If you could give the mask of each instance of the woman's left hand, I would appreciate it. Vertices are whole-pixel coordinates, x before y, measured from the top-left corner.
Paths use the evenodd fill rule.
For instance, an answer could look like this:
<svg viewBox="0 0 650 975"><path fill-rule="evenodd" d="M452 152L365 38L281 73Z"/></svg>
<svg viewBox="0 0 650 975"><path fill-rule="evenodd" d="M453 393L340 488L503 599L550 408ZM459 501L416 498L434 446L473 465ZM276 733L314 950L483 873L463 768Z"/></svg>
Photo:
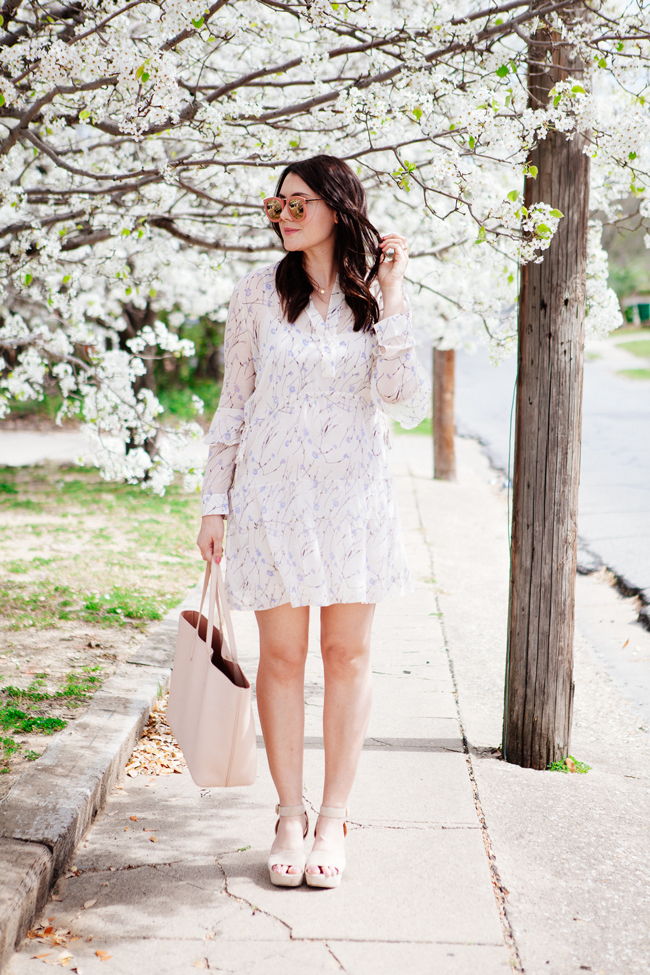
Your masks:
<svg viewBox="0 0 650 975"><path fill-rule="evenodd" d="M383 236L379 245L382 252L381 262L378 271L378 281L383 292L395 290L401 292L402 283L409 259L409 251L406 238L398 233L392 232ZM393 251L392 259L387 259L386 255L389 250Z"/></svg>

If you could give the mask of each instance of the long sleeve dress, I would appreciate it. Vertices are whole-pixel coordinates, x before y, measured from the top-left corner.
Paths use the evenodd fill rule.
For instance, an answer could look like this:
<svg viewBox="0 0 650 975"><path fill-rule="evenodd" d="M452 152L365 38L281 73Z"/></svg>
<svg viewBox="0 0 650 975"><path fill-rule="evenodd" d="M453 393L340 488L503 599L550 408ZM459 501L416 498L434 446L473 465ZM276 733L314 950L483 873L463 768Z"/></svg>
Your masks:
<svg viewBox="0 0 650 975"><path fill-rule="evenodd" d="M202 515L227 514L225 553L227 594L233 609L265 610L288 602L295 606L358 602L371 603L412 590L392 481L387 468L388 416L395 416L405 427L415 427L427 414L430 402L430 383L415 354L409 311L379 320L371 332L354 332L354 317L336 280L325 322L312 303L291 324L283 315L275 284L276 264L248 274L236 285L229 309L224 341L225 371L220 402L205 441L211 446L202 491Z"/></svg>

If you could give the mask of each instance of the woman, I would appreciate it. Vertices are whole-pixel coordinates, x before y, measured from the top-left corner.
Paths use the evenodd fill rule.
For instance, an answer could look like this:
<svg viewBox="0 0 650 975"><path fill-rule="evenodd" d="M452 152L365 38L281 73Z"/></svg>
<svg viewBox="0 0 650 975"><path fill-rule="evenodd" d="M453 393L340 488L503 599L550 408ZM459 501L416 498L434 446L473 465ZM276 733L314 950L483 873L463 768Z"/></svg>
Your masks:
<svg viewBox="0 0 650 975"><path fill-rule="evenodd" d="M338 886L343 869L346 807L368 723L371 701L370 632L376 601L411 591L392 483L387 470L387 425L383 409L397 411L405 425L415 426L429 411L429 384L416 358L402 281L409 257L405 238L394 232L381 237L367 219L365 191L349 166L334 157L323 155L289 165L279 177L275 197L265 201L265 211L287 254L282 261L246 276L235 288L226 325L224 385L207 441L211 445L203 491L203 517L198 543L203 559L221 561L226 516L227 595L233 608L255 610L261 639L256 695L270 769L279 797L277 833L269 860L270 881L277 886ZM313 848L306 863L303 846L309 823L303 801L304 672L308 640L309 606L321 606L321 646L325 679L324 717L325 783Z"/></svg>

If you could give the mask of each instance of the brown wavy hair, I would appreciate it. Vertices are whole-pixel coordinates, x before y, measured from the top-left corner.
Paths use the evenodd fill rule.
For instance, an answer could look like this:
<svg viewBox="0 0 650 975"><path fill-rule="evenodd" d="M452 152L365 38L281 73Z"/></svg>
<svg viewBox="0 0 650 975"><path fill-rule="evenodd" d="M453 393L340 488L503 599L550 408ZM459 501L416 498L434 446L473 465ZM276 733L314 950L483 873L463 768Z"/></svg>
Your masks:
<svg viewBox="0 0 650 975"><path fill-rule="evenodd" d="M291 173L295 173L338 214L338 218L334 257L338 271L340 287L354 316L354 331L368 331L379 319L379 306L369 286L377 274L381 253L378 245L381 239L377 230L368 220L366 194L362 183L347 164L336 157L321 154L289 165L281 173L276 186L275 195L279 194L285 178ZM291 322L295 322L298 316L307 306L314 287L304 268L303 252L297 251L287 253L277 266L275 280L283 311ZM273 229L282 241L282 236L278 223L273 223Z"/></svg>

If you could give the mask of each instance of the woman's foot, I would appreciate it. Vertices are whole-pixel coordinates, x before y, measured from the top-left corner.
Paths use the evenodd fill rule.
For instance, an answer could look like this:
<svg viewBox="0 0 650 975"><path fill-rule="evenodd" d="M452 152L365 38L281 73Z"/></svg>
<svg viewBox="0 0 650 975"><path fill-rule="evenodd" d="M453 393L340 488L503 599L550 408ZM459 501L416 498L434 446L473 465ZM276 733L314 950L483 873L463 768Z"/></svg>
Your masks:
<svg viewBox="0 0 650 975"><path fill-rule="evenodd" d="M271 855L285 851L294 851L298 854L303 854L305 819L304 815L280 818L277 833L271 849ZM272 871L282 874L298 874L302 872L301 867L278 863L272 867Z"/></svg>
<svg viewBox="0 0 650 975"><path fill-rule="evenodd" d="M308 830L308 818L303 806L276 806L279 817L276 826L276 835L271 851L268 862L271 883L277 886L299 886L302 882L305 866L304 840Z"/></svg>
<svg viewBox="0 0 650 975"><path fill-rule="evenodd" d="M347 834L347 825L345 821L347 810L342 807L330 807L322 806L316 827L314 845L308 858L305 873L307 883L311 886L328 887L338 886L345 866L345 838Z"/></svg>

